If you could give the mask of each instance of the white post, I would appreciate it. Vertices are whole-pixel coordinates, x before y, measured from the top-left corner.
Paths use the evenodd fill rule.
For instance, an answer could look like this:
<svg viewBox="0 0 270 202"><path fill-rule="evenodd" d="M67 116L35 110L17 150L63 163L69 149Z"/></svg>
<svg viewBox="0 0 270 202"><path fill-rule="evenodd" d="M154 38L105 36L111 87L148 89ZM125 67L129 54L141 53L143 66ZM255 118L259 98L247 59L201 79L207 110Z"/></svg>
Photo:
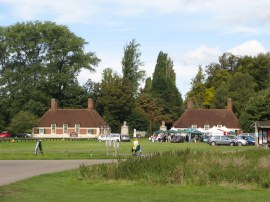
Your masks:
<svg viewBox="0 0 270 202"><path fill-rule="evenodd" d="M258 148L258 129L256 121L255 124L255 144Z"/></svg>

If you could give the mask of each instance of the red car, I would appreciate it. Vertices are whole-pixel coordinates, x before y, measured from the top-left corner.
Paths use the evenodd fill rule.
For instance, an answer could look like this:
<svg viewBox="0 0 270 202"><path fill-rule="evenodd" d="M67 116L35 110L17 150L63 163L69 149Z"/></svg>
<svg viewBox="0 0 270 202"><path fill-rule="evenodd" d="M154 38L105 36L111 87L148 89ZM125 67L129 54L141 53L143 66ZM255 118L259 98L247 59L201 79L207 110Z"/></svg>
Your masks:
<svg viewBox="0 0 270 202"><path fill-rule="evenodd" d="M0 132L0 138L7 138L11 137L10 133L7 131L2 131L4 132Z"/></svg>

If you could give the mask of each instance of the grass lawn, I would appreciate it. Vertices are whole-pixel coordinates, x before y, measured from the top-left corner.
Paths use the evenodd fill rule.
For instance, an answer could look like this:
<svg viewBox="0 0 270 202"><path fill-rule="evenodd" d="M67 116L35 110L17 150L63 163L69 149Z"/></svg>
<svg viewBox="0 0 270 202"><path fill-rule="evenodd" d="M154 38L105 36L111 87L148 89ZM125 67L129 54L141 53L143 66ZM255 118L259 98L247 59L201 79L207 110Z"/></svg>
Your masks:
<svg viewBox="0 0 270 202"><path fill-rule="evenodd" d="M108 201L113 202L130 201L134 201L138 202L143 201L160 201L164 202L181 201L243 201L258 202L269 201L270 189L260 189L252 187L248 185L234 185L226 183L217 185L202 186L190 185L151 184L140 183L132 181L113 180L95 181L87 180L79 178L78 170L72 170L63 172L43 175L35 177L12 184L0 187L0 202L13 201L27 202L36 201L66 201L100 201L104 202ZM81 159L114 158L114 147L107 147L103 141L102 143L92 140L88 141L42 141L44 155L34 155L35 142L12 142L14 143L4 142L0 143L0 159ZM218 146L212 147L205 143L177 143L157 142L153 143L145 139L140 139L144 155L156 152L180 150L186 150L188 147L191 151L214 152L226 152L255 149L251 146L233 147L227 146ZM118 157L125 157L131 154L131 142L121 142L117 151Z"/></svg>
<svg viewBox="0 0 270 202"><path fill-rule="evenodd" d="M42 145L44 154L35 156L34 153L36 142L31 141L27 142L4 142L0 143L0 159L57 159L95 159L110 158L114 158L115 150L114 146L106 147L105 142L98 142L95 140L90 140L88 141L42 141ZM158 142L150 142L146 139L143 138L139 141L141 142L142 150L143 154L166 151L171 150L184 150L188 148L192 150L203 151L219 151L224 152L246 150L253 149L253 146L244 146L240 147L236 146L232 147L228 146L216 146L212 147L205 143L180 143ZM118 158L126 157L126 156L131 154L131 148L132 142L120 142L119 147L116 151Z"/></svg>
<svg viewBox="0 0 270 202"><path fill-rule="evenodd" d="M160 201L164 202L181 201L205 201L209 202L214 201L225 201L258 202L269 201L270 190L252 190L242 187L238 188L231 186L215 186L169 185L139 184L135 182L116 181L106 182L91 182L77 179L77 170L70 171L43 175L9 185L2 186L0 190L0 202L16 201L28 201L26 202L36 201L40 202L44 201L66 201L94 201L109 202L134 201L139 202Z"/></svg>

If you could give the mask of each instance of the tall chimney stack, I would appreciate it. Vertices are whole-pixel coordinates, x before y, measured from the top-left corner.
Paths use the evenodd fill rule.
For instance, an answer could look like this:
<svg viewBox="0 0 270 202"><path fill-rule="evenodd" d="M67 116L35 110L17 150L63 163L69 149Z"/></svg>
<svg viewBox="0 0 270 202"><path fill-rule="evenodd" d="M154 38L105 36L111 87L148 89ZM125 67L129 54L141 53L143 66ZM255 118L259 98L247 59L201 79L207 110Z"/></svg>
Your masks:
<svg viewBox="0 0 270 202"><path fill-rule="evenodd" d="M232 110L233 106L231 98L228 98L227 101L227 108L228 110Z"/></svg>
<svg viewBox="0 0 270 202"><path fill-rule="evenodd" d="M94 107L94 106L93 102L91 98L88 98L88 109L93 109Z"/></svg>
<svg viewBox="0 0 270 202"><path fill-rule="evenodd" d="M52 98L51 101L51 109L53 110L57 110L58 106L57 108L57 102L55 98Z"/></svg>
<svg viewBox="0 0 270 202"><path fill-rule="evenodd" d="M192 109L193 107L193 103L192 98L189 98L187 102L187 107L188 109Z"/></svg>

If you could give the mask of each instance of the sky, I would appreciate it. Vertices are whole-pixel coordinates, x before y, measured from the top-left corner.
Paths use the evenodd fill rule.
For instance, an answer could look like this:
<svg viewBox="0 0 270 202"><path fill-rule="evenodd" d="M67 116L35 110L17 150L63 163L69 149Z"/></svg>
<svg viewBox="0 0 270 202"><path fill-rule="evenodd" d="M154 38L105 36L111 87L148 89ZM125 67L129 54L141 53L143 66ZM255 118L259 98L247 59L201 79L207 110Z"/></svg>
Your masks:
<svg viewBox="0 0 270 202"><path fill-rule="evenodd" d="M141 61L145 64L140 69L146 70L146 77L152 77L156 63L157 57L160 51L167 53L174 63L174 69L176 73L176 85L184 99L191 86L191 79L195 77L199 66L204 67L213 62L217 62L219 57L226 51L238 56L255 56L260 53L269 53L270 45L270 0L264 0L159 0L35 0L0 0L0 26L9 26L18 22L35 21L51 21L61 25L65 25L75 34L85 39L88 43L85 47L86 52L94 52L101 61L93 74L87 70L82 70L78 78L82 86L89 78L96 82L101 80L103 69L110 67L121 76L122 72L121 61L124 55L124 48L133 38L140 45Z"/></svg>

